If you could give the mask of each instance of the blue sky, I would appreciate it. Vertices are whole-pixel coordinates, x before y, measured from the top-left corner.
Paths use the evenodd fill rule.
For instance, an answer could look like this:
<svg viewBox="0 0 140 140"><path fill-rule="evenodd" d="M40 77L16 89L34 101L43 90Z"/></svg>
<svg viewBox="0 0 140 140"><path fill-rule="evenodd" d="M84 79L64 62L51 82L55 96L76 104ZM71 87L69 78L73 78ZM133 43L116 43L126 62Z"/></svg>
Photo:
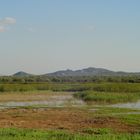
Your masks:
<svg viewBox="0 0 140 140"><path fill-rule="evenodd" d="M62 69L79 69L87 67L102 67L117 71L119 70L128 71L140 71L140 66L139 62L140 58L139 54L140 50L140 0L0 0L0 74L11 74L21 70L36 74L51 72Z"/></svg>

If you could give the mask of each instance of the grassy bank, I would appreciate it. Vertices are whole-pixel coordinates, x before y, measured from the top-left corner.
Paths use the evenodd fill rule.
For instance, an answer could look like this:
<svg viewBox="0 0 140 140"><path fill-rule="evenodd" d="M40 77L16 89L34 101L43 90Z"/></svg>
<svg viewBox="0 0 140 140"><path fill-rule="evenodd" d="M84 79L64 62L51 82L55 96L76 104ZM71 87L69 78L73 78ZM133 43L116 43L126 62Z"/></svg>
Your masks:
<svg viewBox="0 0 140 140"><path fill-rule="evenodd" d="M120 92L105 92L89 91L82 91L84 92L79 92L74 94L74 96L83 100L87 102L100 103L110 104L115 103L131 102L134 102L140 99L140 93L130 93L122 92L124 93Z"/></svg>

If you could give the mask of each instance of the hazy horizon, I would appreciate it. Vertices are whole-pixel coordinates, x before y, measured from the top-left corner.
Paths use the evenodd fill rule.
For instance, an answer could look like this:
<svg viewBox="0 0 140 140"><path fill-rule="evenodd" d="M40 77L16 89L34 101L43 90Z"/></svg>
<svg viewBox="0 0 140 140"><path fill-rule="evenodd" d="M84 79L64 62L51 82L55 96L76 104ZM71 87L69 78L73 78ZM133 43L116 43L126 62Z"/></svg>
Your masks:
<svg viewBox="0 0 140 140"><path fill-rule="evenodd" d="M52 73L60 71L72 70L73 71L85 69L92 68L99 68L108 70L116 72L126 72L130 73L128 72L133 73L140 73L140 71L129 71L119 70L115 70L103 67L81 67L83 68L71 69L67 68L63 69L58 69L54 71L50 71L42 73L34 73L22 70L16 71L12 73L4 74L0 74L0 76L10 76L19 72L24 72L29 74L40 75Z"/></svg>
<svg viewBox="0 0 140 140"><path fill-rule="evenodd" d="M140 0L110 0L106 1L102 0L68 0L70 1L62 0L26 0L22 1L16 0L8 1L10 0L5 0L0 2L0 58L0 74L7 75L22 71L35 74L43 74L60 70L70 69L75 70L90 67L104 68L115 71L140 72L140 66L139 62L140 58L139 51L140 53L140 8L139 10Z"/></svg>

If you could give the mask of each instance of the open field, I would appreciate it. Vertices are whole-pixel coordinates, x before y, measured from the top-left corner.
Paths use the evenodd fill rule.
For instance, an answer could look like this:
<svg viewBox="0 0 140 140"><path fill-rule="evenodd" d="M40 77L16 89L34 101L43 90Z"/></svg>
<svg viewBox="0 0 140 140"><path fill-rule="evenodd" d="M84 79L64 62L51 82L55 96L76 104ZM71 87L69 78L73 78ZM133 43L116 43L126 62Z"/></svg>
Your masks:
<svg viewBox="0 0 140 140"><path fill-rule="evenodd" d="M29 128L33 128L57 130L68 130L72 132L80 132L87 133L83 130L93 128L107 128L112 130L115 132L130 132L132 133L137 132L140 125L138 121L137 124L133 124L133 125L124 121L123 120L122 122L123 118L120 118L120 114L116 115L116 116L109 113L107 109L104 108L104 111L100 110L96 111L91 111L90 109L82 108L36 108L31 108L10 109L1 110L0 113L1 114L0 119L0 126L1 128L6 127ZM122 109L121 111L118 112L122 112ZM102 113L99 112L103 111L102 112ZM138 118L139 117L135 118L138 119Z"/></svg>
<svg viewBox="0 0 140 140"><path fill-rule="evenodd" d="M140 137L140 125L139 121L140 115L140 110L135 108L131 109L123 108L112 107L112 104L116 103L133 102L138 101L140 98L139 90L140 84L134 84L120 83L118 85L115 83L96 83L62 84L56 84L51 83L51 88L46 90L48 83L41 85L33 84L3 84L5 90L0 92L0 139L5 140L15 140L19 139L23 140L34 140L32 139L41 140L51 139L54 140L90 140L94 139L101 140L130 140L138 140ZM25 87L34 87L32 86L39 87L43 87L41 88L30 90ZM15 90L15 87L19 89L24 87L27 90Z"/></svg>
<svg viewBox="0 0 140 140"><path fill-rule="evenodd" d="M127 112L135 112L133 110L125 109L102 108L96 108L96 111L91 110L91 108L38 108L33 107L33 108L8 109L0 111L1 116L0 117L0 127L6 129L0 129L0 137L4 139L8 138L15 139L15 140L19 138L29 140L34 138L39 139L45 139L45 138L58 140L59 139L65 140L70 139L74 139L78 140L85 139L89 140L94 138L99 139L103 139L107 140L112 138L116 140L119 139L136 139L136 140L140 138L139 132L140 128L139 120L140 114L132 114L128 115ZM8 129L10 128L18 128L16 129ZM113 111L116 114L112 114ZM121 113L127 113L122 115Z"/></svg>

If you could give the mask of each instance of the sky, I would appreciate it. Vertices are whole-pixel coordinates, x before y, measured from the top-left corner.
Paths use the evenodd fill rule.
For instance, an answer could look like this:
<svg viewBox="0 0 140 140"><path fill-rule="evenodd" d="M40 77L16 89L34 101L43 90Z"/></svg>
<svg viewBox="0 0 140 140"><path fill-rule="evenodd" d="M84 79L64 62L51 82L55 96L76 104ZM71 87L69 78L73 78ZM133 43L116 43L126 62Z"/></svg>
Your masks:
<svg viewBox="0 0 140 140"><path fill-rule="evenodd" d="M12 74L18 71L24 71L35 74L42 74L64 69L72 69L74 70L89 67L105 68L116 71L123 71L140 72L140 7L140 0L0 0L0 74Z"/></svg>

